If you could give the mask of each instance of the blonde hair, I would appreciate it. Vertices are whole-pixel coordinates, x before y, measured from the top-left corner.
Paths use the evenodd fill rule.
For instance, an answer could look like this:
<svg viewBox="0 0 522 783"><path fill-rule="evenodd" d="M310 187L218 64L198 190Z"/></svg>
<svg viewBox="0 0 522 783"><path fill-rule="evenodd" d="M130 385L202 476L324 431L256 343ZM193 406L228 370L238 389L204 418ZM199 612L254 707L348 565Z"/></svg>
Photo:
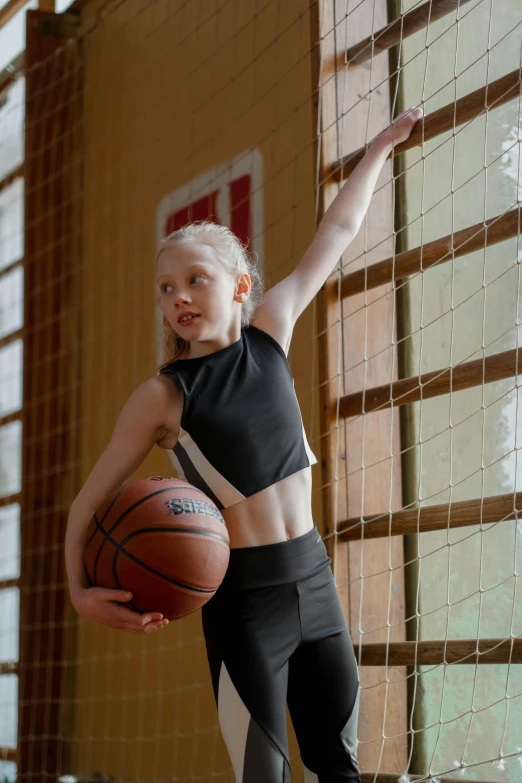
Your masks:
<svg viewBox="0 0 522 783"><path fill-rule="evenodd" d="M162 251L176 243L185 242L201 244L211 247L218 259L232 276L238 277L245 273L249 274L252 284L250 294L246 302L242 304L241 319L241 327L248 326L254 314L264 295L264 284L255 261L250 255L246 247L229 228L208 221L199 221L187 225L169 235L161 242L156 259L157 262ZM177 335L164 314L161 314L162 319L165 361L164 366L187 355L190 346L189 342Z"/></svg>

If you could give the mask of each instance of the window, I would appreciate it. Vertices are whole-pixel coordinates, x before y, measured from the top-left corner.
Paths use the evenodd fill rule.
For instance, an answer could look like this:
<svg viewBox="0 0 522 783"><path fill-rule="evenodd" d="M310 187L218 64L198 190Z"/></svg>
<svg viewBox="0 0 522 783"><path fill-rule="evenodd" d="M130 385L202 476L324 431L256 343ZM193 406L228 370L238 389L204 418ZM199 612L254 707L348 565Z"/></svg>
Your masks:
<svg viewBox="0 0 522 783"><path fill-rule="evenodd" d="M24 181L21 173L24 151L25 79L16 75L0 93L0 539L2 543L0 556L0 722L0 780L13 783L17 775L16 752L17 745L20 596L19 586L21 555L20 508L21 474L23 353L24 287L23 257L24 253ZM39 7L37 0L32 0L6 22L2 23L2 10L7 4L0 2L0 76L22 52L25 44L25 17L27 9Z"/></svg>

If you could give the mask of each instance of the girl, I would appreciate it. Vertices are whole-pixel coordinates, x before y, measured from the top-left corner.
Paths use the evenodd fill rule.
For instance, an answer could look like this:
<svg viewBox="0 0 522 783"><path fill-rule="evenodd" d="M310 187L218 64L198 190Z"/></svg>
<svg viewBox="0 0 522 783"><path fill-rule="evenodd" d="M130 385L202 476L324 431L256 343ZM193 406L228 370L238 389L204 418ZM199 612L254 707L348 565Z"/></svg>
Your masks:
<svg viewBox="0 0 522 783"><path fill-rule="evenodd" d="M325 214L313 242L294 271L262 297L260 281L242 246L228 229L209 223L186 226L165 239L157 260L157 279L170 359L157 375L144 382L130 397L119 416L111 440L72 505L65 543L67 572L73 605L82 616L138 635L163 628L168 621L155 611L140 615L121 605L133 596L123 591L89 587L83 564L85 530L93 513L139 466L154 444L173 450L179 475L203 490L222 509L231 541L230 564L222 586L203 610L203 628L221 728L238 783L289 783L290 775L286 729L286 703L289 707L305 769L305 783L360 782L356 748L359 683L353 648L332 577L329 558L311 516L311 465L316 461L307 442L286 356L296 320L326 281L361 225L380 171L393 146L406 139L423 112L417 109L404 113L374 141Z"/></svg>

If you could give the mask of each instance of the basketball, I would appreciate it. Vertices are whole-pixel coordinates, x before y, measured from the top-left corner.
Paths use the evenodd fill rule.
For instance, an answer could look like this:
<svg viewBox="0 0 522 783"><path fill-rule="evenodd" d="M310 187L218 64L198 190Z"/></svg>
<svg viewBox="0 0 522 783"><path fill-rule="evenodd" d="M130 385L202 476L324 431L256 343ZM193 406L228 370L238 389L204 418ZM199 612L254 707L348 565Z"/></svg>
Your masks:
<svg viewBox="0 0 522 783"><path fill-rule="evenodd" d="M87 531L84 558L87 572L93 586L127 590L133 594L129 607L140 613L152 611L161 612L168 620L178 619L198 609L212 597L223 580L229 561L229 538L224 520L218 508L205 494L185 481L161 477L138 479L125 484L115 497L93 515Z"/></svg>

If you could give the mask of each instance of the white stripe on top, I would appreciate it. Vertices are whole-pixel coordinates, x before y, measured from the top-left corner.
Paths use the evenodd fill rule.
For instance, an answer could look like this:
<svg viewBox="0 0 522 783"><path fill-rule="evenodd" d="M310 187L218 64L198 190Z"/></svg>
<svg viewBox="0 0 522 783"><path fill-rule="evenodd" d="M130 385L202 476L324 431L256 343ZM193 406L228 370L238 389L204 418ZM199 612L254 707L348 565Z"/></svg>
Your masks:
<svg viewBox="0 0 522 783"><path fill-rule="evenodd" d="M180 444L185 450L196 470L225 508L230 506L245 499L245 496L240 492L222 476L216 468L215 469L201 451L188 432L181 428L178 440Z"/></svg>

